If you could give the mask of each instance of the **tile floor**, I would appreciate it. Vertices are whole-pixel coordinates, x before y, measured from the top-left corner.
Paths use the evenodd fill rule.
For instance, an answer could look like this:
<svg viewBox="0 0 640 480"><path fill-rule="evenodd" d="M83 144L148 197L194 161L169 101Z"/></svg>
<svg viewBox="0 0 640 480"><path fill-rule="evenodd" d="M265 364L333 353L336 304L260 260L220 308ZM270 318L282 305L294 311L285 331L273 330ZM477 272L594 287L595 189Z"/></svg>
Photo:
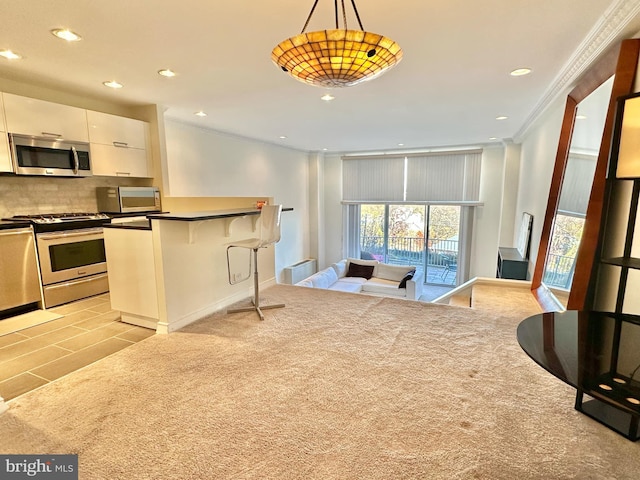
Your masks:
<svg viewBox="0 0 640 480"><path fill-rule="evenodd" d="M99 360L150 336L156 334L154 330L144 328L120 322L120 313L111 309L109 293L48 309L63 316L61 318L0 336L0 394L5 400L9 400Z"/></svg>

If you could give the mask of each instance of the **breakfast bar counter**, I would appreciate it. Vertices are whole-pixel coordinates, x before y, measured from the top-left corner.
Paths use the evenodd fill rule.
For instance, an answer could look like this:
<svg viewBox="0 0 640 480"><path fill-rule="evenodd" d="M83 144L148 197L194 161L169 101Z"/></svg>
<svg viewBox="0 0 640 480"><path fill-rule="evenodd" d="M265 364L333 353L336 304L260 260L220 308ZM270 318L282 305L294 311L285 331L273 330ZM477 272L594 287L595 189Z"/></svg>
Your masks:
<svg viewBox="0 0 640 480"><path fill-rule="evenodd" d="M227 267L226 248L229 243L257 236L257 228L261 210L254 208L231 209L188 212L147 214L151 229L116 224L104 229L112 307L121 311L122 321L156 329L157 333L169 333L252 295L251 281L230 285ZM275 283L275 260L274 247L270 246L259 256L259 267L262 278L262 287ZM232 261L232 268L247 268L247 261ZM240 273L232 271L230 276L234 277ZM283 211L294 210L286 207Z"/></svg>
<svg viewBox="0 0 640 480"><path fill-rule="evenodd" d="M195 221L211 220L229 218L234 218L252 215L260 215L261 211L258 209L247 209L240 208L236 209L231 209L193 212L175 213L171 213L151 214L146 217L150 219L163 220L186 221L188 222Z"/></svg>

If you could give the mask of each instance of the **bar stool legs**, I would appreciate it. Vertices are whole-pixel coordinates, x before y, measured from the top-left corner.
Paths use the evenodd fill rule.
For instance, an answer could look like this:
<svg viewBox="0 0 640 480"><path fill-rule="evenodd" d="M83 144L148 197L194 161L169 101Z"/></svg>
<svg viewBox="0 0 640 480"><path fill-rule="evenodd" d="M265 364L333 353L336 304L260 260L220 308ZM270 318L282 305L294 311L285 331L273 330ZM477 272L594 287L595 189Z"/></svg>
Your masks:
<svg viewBox="0 0 640 480"><path fill-rule="evenodd" d="M264 319L264 315L261 310L265 310L285 307L285 304L278 304L262 306L260 305L259 292L259 279L257 262L258 264L258 248L253 248L254 270L254 297L252 306L236 308L227 310L227 314L242 312L255 311L262 322Z"/></svg>

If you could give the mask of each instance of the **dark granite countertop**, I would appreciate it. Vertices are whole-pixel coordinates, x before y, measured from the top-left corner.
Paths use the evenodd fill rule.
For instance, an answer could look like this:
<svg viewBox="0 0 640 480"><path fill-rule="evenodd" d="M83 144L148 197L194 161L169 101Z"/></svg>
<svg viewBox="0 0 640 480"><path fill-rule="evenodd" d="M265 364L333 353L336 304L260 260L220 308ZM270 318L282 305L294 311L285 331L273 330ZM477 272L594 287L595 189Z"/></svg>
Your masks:
<svg viewBox="0 0 640 480"><path fill-rule="evenodd" d="M10 221L0 220L0 230L23 228L30 227L31 223L27 221Z"/></svg>
<svg viewBox="0 0 640 480"><path fill-rule="evenodd" d="M252 208L240 208L236 209L218 210L208 211L188 212L172 214L171 213L161 214L153 214L147 215L147 219L156 220L191 221L195 221L210 220L245 216L250 215L258 215L261 213L261 209ZM283 211L292 211L294 208L283 208Z"/></svg>
<svg viewBox="0 0 640 480"><path fill-rule="evenodd" d="M128 222L118 223L105 224L102 228L121 229L146 230L151 231L151 224L149 220L139 220L133 221Z"/></svg>

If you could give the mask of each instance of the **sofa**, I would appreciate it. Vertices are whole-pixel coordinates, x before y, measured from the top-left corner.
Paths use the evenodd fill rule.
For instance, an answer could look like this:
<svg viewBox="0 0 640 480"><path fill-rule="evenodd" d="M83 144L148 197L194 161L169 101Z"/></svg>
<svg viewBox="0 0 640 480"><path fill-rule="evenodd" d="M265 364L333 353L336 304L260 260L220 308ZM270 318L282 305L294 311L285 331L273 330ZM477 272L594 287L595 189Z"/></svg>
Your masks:
<svg viewBox="0 0 640 480"><path fill-rule="evenodd" d="M333 264L295 284L303 287L324 289L354 293L363 293L372 295L385 296L418 300L422 294L423 276L422 272L418 272L415 266L393 265L382 263L376 260L365 260L349 258Z"/></svg>

